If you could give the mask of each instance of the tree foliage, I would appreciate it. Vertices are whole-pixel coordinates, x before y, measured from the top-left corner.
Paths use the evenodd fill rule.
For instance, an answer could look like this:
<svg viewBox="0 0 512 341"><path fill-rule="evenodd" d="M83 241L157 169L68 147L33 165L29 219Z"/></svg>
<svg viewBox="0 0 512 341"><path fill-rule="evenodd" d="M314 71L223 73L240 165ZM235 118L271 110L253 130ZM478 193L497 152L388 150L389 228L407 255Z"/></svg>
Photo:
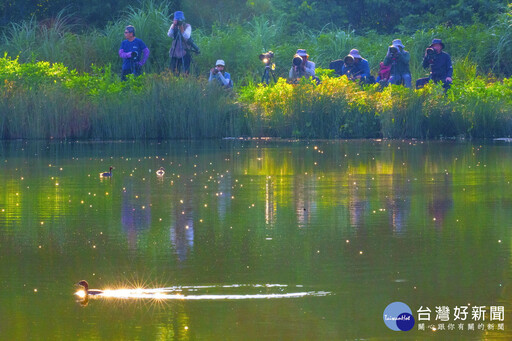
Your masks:
<svg viewBox="0 0 512 341"><path fill-rule="evenodd" d="M154 2L168 4L171 13L177 10L183 10L188 21L197 26L209 27L216 22L222 23L245 20L257 16L264 16L269 20L284 19L287 24L282 33L291 34L301 30L320 29L327 24L333 24L339 27L365 31L373 30L380 33L413 32L419 29L428 29L439 24L452 25L463 25L477 23L492 23L497 13L503 12L509 2L505 0L452 0L438 1L418 0L413 2L405 0L325 0L321 1L307 0L249 0L245 1L233 0L197 0L188 2L179 0L163 0ZM0 2L0 27L9 23L28 19L33 16L40 21L54 16L64 8L88 25L102 27L108 22L118 17L129 6L138 6L139 4L129 0L90 0L85 2L76 0L8 0Z"/></svg>

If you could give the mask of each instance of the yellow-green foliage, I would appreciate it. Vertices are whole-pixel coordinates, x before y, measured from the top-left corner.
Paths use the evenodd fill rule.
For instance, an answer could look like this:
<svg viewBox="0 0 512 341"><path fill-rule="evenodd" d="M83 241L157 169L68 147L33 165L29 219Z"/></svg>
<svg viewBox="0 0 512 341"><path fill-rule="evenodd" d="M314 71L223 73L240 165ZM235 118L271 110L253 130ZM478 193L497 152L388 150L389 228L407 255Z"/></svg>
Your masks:
<svg viewBox="0 0 512 341"><path fill-rule="evenodd" d="M361 138L376 137L399 138L432 138L457 136L478 137L502 137L512 135L512 80L477 77L473 66L468 61L465 68L456 67L453 87L446 94L440 84L430 84L418 91L394 85L382 88L378 85L363 86L344 77L332 77L332 72L320 69L321 84L304 78L297 84L289 84L282 78L275 84L268 86L250 84L233 91L227 91L217 86L210 86L205 78L177 77L168 72L145 75L122 82L109 66L102 68L92 67L92 73L80 73L61 64L44 62L26 63L4 56L0 61L0 129L0 138L80 138L125 139L212 138L243 135L311 138Z"/></svg>

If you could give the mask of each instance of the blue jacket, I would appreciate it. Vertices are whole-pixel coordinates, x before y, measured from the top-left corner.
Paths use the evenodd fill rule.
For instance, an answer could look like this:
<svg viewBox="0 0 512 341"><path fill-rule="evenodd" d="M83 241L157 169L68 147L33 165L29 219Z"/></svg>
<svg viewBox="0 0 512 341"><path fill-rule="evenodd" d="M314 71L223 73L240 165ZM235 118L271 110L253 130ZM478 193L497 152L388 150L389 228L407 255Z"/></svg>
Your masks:
<svg viewBox="0 0 512 341"><path fill-rule="evenodd" d="M360 59L358 63L355 63L350 67L345 64L343 66L341 70L341 74L343 75L347 75L348 79L353 79L357 76L361 76L361 78L366 78L370 77L370 69L368 61L365 59Z"/></svg>
<svg viewBox="0 0 512 341"><path fill-rule="evenodd" d="M430 77L433 81L444 81L448 77L452 77L453 73L453 69L450 55L442 50L441 52L433 55L426 55L423 60L423 67L426 68L430 67L431 70Z"/></svg>

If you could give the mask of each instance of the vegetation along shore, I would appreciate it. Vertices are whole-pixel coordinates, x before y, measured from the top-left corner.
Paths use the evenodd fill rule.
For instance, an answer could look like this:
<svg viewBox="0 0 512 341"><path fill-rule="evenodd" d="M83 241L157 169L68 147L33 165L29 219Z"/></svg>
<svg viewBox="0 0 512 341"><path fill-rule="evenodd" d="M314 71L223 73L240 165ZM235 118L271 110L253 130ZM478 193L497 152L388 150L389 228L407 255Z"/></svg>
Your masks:
<svg viewBox="0 0 512 341"><path fill-rule="evenodd" d="M512 133L512 18L512 12L503 1L488 1L485 8L477 1L469 1L443 5L460 12L453 17L443 17L436 11L418 15L422 1L393 24L374 20L373 26L362 20L353 23L338 18L350 18L340 12L336 18L326 17L323 5L303 3L294 7L291 0L281 2L298 10L287 11L270 1L238 2L223 17L216 11L212 17L185 7L194 27L194 39L202 53L194 55L190 76L178 77L168 71L170 38L166 35L173 11L178 9L176 1L141 1L137 7L125 7L114 20L86 25L68 8L51 15L51 19L42 19L36 15L5 23L1 30L0 52L0 139L183 139L237 136L266 136L302 138L372 138L509 137ZM453 86L445 93L440 85L429 85L419 91L393 85L383 88L376 85L362 86L343 77L334 77L328 67L330 61L344 57L352 48L357 48L370 63L372 74L376 73L390 43L399 37L412 55L410 64L413 80L426 76L421 64L425 49L434 38L442 38L454 62ZM117 53L126 24L134 25L151 52L142 76L121 83L119 75L121 61ZM316 65L320 84L304 79L297 85L287 84L286 79L296 48L305 48ZM208 84L208 73L216 59L224 59L236 87L231 92ZM277 83L266 86L259 84L264 67L258 56L269 49L275 53ZM394 11L399 2L388 9Z"/></svg>

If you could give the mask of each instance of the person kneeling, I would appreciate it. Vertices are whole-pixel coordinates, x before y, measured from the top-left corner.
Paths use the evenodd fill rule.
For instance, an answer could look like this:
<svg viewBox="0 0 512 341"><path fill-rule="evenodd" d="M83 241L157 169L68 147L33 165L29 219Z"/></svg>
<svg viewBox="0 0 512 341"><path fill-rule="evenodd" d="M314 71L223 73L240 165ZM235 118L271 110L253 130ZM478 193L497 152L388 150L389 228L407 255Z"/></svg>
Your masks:
<svg viewBox="0 0 512 341"><path fill-rule="evenodd" d="M210 70L209 81L209 83L216 83L223 87L227 89L231 89L233 87L233 83L228 72L225 72L225 64L224 60L217 60L216 65L215 67Z"/></svg>
<svg viewBox="0 0 512 341"><path fill-rule="evenodd" d="M426 49L422 65L426 69L430 67L430 76L425 78L418 79L416 82L416 88L418 89L422 88L431 80L435 83L442 82L445 91L450 88L452 81L453 70L451 58L449 54L443 51L445 46L441 39L433 39L432 44Z"/></svg>

